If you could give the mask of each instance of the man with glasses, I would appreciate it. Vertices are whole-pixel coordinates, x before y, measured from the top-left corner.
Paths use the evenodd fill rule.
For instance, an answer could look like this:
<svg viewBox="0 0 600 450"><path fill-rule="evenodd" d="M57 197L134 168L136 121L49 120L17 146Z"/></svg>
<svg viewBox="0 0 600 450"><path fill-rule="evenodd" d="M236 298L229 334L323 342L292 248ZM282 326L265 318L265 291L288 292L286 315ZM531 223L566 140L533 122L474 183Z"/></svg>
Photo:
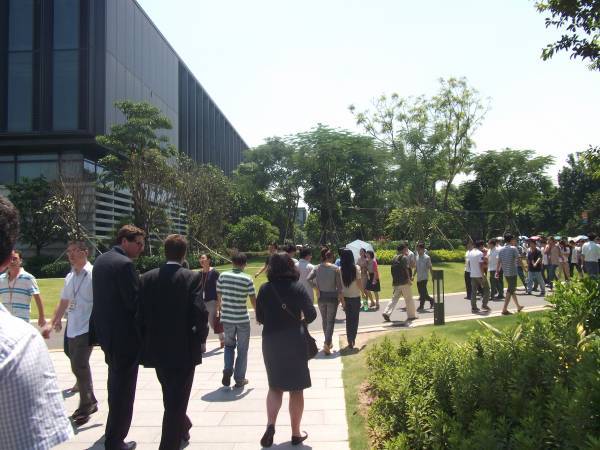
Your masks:
<svg viewBox="0 0 600 450"><path fill-rule="evenodd" d="M66 252L72 268L71 272L66 276L58 305L52 320L45 326L42 334L45 338L49 338L51 330L61 331L62 326L61 321L66 311L68 318L65 332L69 357L72 371L76 378L80 397L79 406L72 416L75 425L80 426L88 422L91 415L98 410L97 403L93 390L92 376L89 361L93 347L90 345L89 330L89 323L93 302L92 272L93 266L88 260L88 249L85 243L81 241L70 241Z"/></svg>
<svg viewBox="0 0 600 450"><path fill-rule="evenodd" d="M35 300L38 311L38 326L43 327L46 323L44 313L43 303L38 286L37 282L34 276L23 269L22 264L22 255L20 251L14 250L9 262L8 269L4 274L0 275L0 297L5 308L14 316L20 318L29 323L30 317L31 296Z"/></svg>
<svg viewBox="0 0 600 450"><path fill-rule="evenodd" d="M119 230L115 246L109 251L98 257L95 261L92 280L93 288L93 307L90 321L92 338L97 340L105 354L105 360L108 365L108 404L109 410L105 432L105 449L110 450L134 449L136 445L135 441L124 443L131 424L137 379L140 345L135 323L135 316L137 309L137 296L139 288L139 278L133 262L144 250L144 231L132 225L125 225Z"/></svg>

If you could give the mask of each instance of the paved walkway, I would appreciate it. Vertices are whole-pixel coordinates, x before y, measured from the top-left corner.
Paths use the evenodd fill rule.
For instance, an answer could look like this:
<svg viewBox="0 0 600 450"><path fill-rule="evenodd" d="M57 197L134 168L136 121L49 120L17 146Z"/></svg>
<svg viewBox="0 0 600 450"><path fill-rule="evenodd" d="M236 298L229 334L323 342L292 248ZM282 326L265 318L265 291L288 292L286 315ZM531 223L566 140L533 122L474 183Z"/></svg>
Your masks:
<svg viewBox="0 0 600 450"><path fill-rule="evenodd" d="M265 401L268 385L261 352L261 339L252 337L250 346L247 376L250 382L243 390L226 388L221 385L223 353L218 347L218 341L210 341L207 346L208 352L201 365L197 367L188 410L188 414L193 424L188 450L248 450L261 448L259 442L266 425L266 410ZM277 424L273 449L300 448L330 450L349 450L341 360L337 353L328 357L320 355L309 362L313 387L305 391L305 409L302 422L302 430L306 430L309 435L304 446L290 446L291 430L289 425L288 398L286 393ZM154 371L150 369L140 368L132 425L127 439L137 441L139 449L157 449L160 439L163 408L161 390ZM106 389L107 370L101 350L95 349L90 357L96 396L99 402L99 410L86 425L80 428L74 438L56 449L103 449L103 434L107 416ZM60 351L52 351L51 355L57 374L60 388L66 390L75 383L67 357ZM78 394L65 398L68 414L72 413L78 405ZM322 334L314 333L318 343L322 342ZM338 336L334 336L334 342L338 342Z"/></svg>

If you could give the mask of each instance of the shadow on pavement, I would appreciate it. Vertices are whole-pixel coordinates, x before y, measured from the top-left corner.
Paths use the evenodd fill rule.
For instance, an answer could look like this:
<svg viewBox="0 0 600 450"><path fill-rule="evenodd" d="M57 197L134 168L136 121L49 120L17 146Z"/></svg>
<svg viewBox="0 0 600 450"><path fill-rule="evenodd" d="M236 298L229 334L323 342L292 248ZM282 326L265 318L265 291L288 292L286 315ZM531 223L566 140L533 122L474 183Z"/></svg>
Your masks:
<svg viewBox="0 0 600 450"><path fill-rule="evenodd" d="M245 397L250 394L250 393L255 388L250 388L245 390L234 388L224 387L224 386L217 389L202 396L201 399L208 402L227 402L236 401Z"/></svg>

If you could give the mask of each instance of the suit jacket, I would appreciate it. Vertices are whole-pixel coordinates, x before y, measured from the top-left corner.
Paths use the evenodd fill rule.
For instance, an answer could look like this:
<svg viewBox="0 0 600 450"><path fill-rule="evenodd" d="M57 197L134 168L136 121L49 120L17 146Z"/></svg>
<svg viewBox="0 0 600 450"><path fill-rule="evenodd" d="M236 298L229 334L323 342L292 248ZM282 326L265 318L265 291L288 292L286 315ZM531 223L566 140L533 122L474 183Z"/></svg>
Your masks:
<svg viewBox="0 0 600 450"><path fill-rule="evenodd" d="M208 333L208 314L202 296L201 276L199 272L193 272L176 264L166 264L158 268L145 273L141 278L138 315L137 320L142 341L141 364L147 367L176 368L184 368L200 364L202 359L201 347L206 341Z"/></svg>
<svg viewBox="0 0 600 450"><path fill-rule="evenodd" d="M99 256L95 261L92 274L93 292L93 307L90 319L90 332L92 343L98 343L107 355L133 357L139 353L139 338L135 323L135 315L137 308L137 295L139 288L139 278L132 260L126 256L121 247L117 246Z"/></svg>

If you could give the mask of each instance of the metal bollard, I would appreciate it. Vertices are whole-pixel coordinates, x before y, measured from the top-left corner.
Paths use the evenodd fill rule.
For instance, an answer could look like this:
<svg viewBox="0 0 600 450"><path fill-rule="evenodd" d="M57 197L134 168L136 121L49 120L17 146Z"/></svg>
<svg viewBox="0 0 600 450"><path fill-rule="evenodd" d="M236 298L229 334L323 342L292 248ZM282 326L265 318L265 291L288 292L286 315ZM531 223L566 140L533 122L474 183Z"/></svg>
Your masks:
<svg viewBox="0 0 600 450"><path fill-rule="evenodd" d="M432 273L434 304L434 325L444 325L445 323L444 303L445 299L444 292L444 270L433 270Z"/></svg>

